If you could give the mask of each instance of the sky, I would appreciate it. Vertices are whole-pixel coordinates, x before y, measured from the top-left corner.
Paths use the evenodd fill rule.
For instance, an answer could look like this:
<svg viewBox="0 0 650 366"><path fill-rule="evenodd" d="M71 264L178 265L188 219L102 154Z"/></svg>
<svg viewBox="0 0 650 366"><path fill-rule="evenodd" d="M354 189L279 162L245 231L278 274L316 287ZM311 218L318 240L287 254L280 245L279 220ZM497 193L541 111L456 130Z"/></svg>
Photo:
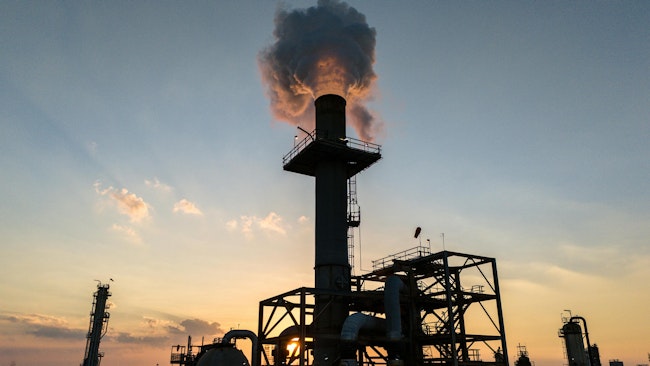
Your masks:
<svg viewBox="0 0 650 366"><path fill-rule="evenodd" d="M296 126L275 119L257 61L261 51L273 43L274 15L278 8L307 8L315 1L130 1L44 2L0 1L0 328L0 366L81 364L96 279L111 286L109 329L101 344L104 365L168 365L170 345L186 343L188 334L207 342L233 328L257 330L258 301L299 287L313 285L314 179L282 171L282 158L293 146ZM650 34L650 3L641 1L514 2L388 1L349 1L376 31L375 87L367 108L374 116L383 159L357 177L362 220L354 270L357 275L371 268L371 261L419 245L412 232L419 225L435 251L444 249L497 258L510 362L522 343L537 366L564 365L562 342L557 334L565 310L587 318L591 342L599 345L602 362L618 358L627 365L648 364L650 279Z"/></svg>

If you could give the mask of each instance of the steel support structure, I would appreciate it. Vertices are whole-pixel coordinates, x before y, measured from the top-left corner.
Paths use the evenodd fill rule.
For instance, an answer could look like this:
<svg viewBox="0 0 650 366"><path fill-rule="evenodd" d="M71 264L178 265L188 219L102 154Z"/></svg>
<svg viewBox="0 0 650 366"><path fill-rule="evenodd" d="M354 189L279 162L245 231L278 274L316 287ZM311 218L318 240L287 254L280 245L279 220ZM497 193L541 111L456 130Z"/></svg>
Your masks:
<svg viewBox="0 0 650 366"><path fill-rule="evenodd" d="M314 332L312 326L320 315L315 309L318 296L328 296L335 303L346 304L350 314L358 312L380 317L385 317L383 294L384 285L388 277L398 275L407 286L407 290L400 296L403 336L399 341L390 340L383 335L360 333L357 345L357 361L359 365L390 365L388 351L399 354L405 365L488 366L508 366L508 358L501 300L495 259L486 257L447 251L430 254L425 250L408 250L406 255L393 255L391 260L382 259L374 262L382 264L369 273L359 276L352 276L351 292L347 293L315 288L299 288L260 302L258 336L260 345L257 357L260 365L313 365Z"/></svg>

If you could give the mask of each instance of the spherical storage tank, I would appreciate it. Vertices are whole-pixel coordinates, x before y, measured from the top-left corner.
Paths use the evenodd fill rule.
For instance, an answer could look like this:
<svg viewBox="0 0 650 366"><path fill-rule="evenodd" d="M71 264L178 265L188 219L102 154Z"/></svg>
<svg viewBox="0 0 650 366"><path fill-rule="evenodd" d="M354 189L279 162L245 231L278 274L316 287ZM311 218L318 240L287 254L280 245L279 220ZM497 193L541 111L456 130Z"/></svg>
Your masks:
<svg viewBox="0 0 650 366"><path fill-rule="evenodd" d="M213 348L204 353L198 360L197 366L249 366L249 363L242 351L236 348L226 346L228 347L223 347Z"/></svg>

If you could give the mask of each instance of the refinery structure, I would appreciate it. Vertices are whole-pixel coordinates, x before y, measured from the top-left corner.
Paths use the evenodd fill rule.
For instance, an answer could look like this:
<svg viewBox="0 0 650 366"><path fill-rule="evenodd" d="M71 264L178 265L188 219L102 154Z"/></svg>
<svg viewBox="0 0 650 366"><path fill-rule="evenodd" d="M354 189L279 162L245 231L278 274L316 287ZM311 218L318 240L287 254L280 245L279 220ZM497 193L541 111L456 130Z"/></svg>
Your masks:
<svg viewBox="0 0 650 366"><path fill-rule="evenodd" d="M348 181L381 158L380 146L346 137L346 101L340 95L322 95L315 101L316 129L283 158L284 170L315 177L315 284L313 288L302 287L260 302L257 363L261 365L370 365L374 364L407 365L442 364L450 365L489 364L505 364L507 352L495 260L489 258L450 252L430 253L427 247L418 247L373 261L373 272L352 277L348 251L348 231L359 224L359 217L350 203L355 199L349 196ZM487 329L472 329L479 317L486 317L494 327Z"/></svg>
<svg viewBox="0 0 650 366"><path fill-rule="evenodd" d="M315 239L314 286L300 287L260 301L257 331L234 329L209 344L194 345L190 335L186 345L172 345L170 363L174 365L199 366L276 366L285 365L308 366L426 366L508 366L509 360L496 260L485 256L449 251L431 252L430 246L419 246L373 260L371 271L353 276L352 232L361 222L360 210L357 204L355 176L381 159L381 146L346 136L346 100L339 95L325 94L315 100L315 130L306 134L283 159L283 169L289 172L315 177ZM590 342L586 318L569 315L558 333L563 340L567 366L601 366L598 347ZM93 300L83 366L99 366L104 355L99 349L100 341L107 331L109 286L99 282ZM533 366L525 346L518 345L515 366ZM250 361L237 346L236 339L250 340ZM619 360L611 360L609 366L622 366ZM418 226L415 237L421 234Z"/></svg>
<svg viewBox="0 0 650 366"><path fill-rule="evenodd" d="M109 284L103 284L98 281L97 290L93 295L93 299L92 308L90 314L90 320L89 329L86 338L87 338L84 357L82 366L97 366L101 364L101 359L104 355L99 349L101 340L108 330L108 322L111 314L107 311L109 307L107 301L111 294L109 291Z"/></svg>
<svg viewBox="0 0 650 366"><path fill-rule="evenodd" d="M222 366L248 365L257 366L368 366L373 365L408 366L508 366L509 360L496 260L485 256L449 251L431 252L430 247L422 245L372 261L372 271L358 275L352 275L351 233L360 223L360 212L356 200L355 175L368 168L381 158L381 146L346 136L346 100L338 95L328 93L315 100L316 127L283 158L283 169L289 172L315 177L315 239L314 286L293 289L259 302L258 330L232 330L210 344L193 345L189 336L187 345L172 346L171 365ZM564 339L565 353L568 366L601 366L598 348L590 343L586 320L579 316L566 317L558 335ZM515 366L533 366L525 346L518 345ZM250 362L234 341L242 338L250 340ZM419 227L414 236L421 234Z"/></svg>
<svg viewBox="0 0 650 366"><path fill-rule="evenodd" d="M362 221L356 195L356 177L381 159L381 145L350 137L346 133L348 106L356 117L359 113L358 100L368 93L375 76L373 71L375 32L365 22L365 17L336 2L320 1L322 7L294 13L277 12L276 21L278 42L263 53L261 70L270 90L271 99L290 96L278 104L299 107L284 114L293 115L311 110L302 104L313 95L315 127L311 132L298 127L305 135L282 159L283 169L288 172L313 177L315 186L314 281L312 285L291 289L259 302L258 325L256 330L232 330L210 344L194 345L190 336L186 345L172 345L170 361L172 365L199 366L384 366L509 366L509 356L496 260L485 256L444 250L432 253L430 246L419 246L373 260L372 269L358 275L354 274L354 233ZM601 366L597 347L590 343L585 319L577 316L566 318L559 335L564 341L568 366ZM104 309L109 286L100 284L95 296L84 366L98 365L100 359L99 342L109 314ZM515 366L533 365L524 346L518 345ZM249 358L237 346L236 339L250 340ZM421 231L419 226L414 234L417 239ZM333 30L329 28L335 24L343 27Z"/></svg>
<svg viewBox="0 0 650 366"><path fill-rule="evenodd" d="M209 345L193 346L189 338L187 346L172 346L171 364L208 366L249 364L245 356L231 341L238 338L250 338L252 346L250 364L254 366L275 365L351 366L356 365L436 365L457 366L508 365L508 353L496 262L494 258L470 254L447 251L432 253L429 247L419 246L375 260L371 272L352 276L349 247L349 232L361 223L355 195L354 178L381 158L381 146L346 136L346 100L339 95L325 94L315 100L315 130L308 133L283 159L283 170L315 177L315 238L314 285L291 290L259 302L258 331L235 330Z"/></svg>

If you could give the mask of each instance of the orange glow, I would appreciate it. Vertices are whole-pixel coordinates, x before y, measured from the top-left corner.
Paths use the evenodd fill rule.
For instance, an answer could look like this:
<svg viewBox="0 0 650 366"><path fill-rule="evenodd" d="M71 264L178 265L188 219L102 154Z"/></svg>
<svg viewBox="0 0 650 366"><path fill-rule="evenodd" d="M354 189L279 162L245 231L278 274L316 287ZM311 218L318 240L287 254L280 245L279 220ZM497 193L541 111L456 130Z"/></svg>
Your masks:
<svg viewBox="0 0 650 366"><path fill-rule="evenodd" d="M349 72L343 64L335 56L325 56L317 61L314 69L306 82L312 89L312 94L314 98L327 94L337 94L347 99L348 90L352 80Z"/></svg>
<svg viewBox="0 0 650 366"><path fill-rule="evenodd" d="M299 338L294 338L287 344L286 349L289 353L289 355L293 355L299 351Z"/></svg>

